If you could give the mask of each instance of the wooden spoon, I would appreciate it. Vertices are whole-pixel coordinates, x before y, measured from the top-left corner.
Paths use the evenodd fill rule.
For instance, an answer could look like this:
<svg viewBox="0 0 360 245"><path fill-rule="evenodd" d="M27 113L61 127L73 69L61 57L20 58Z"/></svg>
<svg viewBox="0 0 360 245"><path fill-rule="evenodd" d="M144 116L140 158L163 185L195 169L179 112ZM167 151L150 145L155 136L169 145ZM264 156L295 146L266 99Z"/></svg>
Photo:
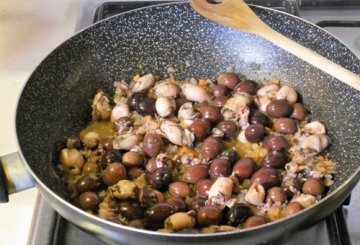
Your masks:
<svg viewBox="0 0 360 245"><path fill-rule="evenodd" d="M220 24L227 26L260 36L277 45L292 54L345 83L360 91L360 76L354 73L331 61L326 58L288 38L271 28L258 17L243 0L227 0L217 1L213 0L214 3L210 3L206 0L191 0L191 5L194 10L205 17Z"/></svg>

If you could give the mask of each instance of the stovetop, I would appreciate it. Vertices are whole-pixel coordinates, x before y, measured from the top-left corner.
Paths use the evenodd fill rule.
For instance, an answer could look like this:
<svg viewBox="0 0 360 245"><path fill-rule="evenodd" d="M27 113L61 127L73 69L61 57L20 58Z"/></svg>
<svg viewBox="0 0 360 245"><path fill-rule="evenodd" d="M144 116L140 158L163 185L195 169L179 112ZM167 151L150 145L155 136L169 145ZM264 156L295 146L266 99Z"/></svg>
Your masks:
<svg viewBox="0 0 360 245"><path fill-rule="evenodd" d="M274 8L278 10L287 12L304 18L314 23L318 23L335 36L340 37L343 42L360 58L360 0L347 1L333 0L320 0L316 1L298 0L281 0L277 1L259 0L250 0L246 2ZM355 219L360 217L360 211L357 205L360 201L360 185L358 185L352 193L350 204L348 200L332 214L324 220L313 226L287 236L286 240L278 241L269 244L303 245L308 243L323 245L327 244L336 245L360 244L360 222ZM40 196L37 202L37 207L34 216L31 234L29 244L43 245L47 244L58 245L64 245L68 244L75 245L96 245L103 245L108 244L93 235L88 233L68 222L53 210L47 202ZM154 4L180 1L168 0L82 0L76 28L76 32L85 28L93 23L123 12L141 7L149 6Z"/></svg>

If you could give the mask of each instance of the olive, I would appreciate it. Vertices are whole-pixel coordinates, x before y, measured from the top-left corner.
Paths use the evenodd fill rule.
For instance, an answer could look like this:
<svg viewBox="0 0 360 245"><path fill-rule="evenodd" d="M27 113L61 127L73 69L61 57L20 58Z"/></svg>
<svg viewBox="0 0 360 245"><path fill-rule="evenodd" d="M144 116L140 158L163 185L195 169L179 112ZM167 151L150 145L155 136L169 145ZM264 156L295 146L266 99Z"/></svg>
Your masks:
<svg viewBox="0 0 360 245"><path fill-rule="evenodd" d="M208 166L204 164L197 164L192 166L191 166L187 169L183 175L183 180L188 183L195 184L200 180L203 179L207 179L208 177Z"/></svg>
<svg viewBox="0 0 360 245"><path fill-rule="evenodd" d="M201 208L205 206L205 203L207 199L203 197L197 196L192 200L190 209L197 211Z"/></svg>
<svg viewBox="0 0 360 245"><path fill-rule="evenodd" d="M266 136L262 142L263 146L264 147L269 150L274 151L279 151L286 150L289 146L286 140L283 136L278 136L270 134L271 135Z"/></svg>
<svg viewBox="0 0 360 245"><path fill-rule="evenodd" d="M128 172L128 176L130 180L133 180L141 176L145 172L144 169L136 167L129 169Z"/></svg>
<svg viewBox="0 0 360 245"><path fill-rule="evenodd" d="M235 122L228 120L224 121L221 121L221 122L217 124L216 128L220 129L224 134L224 137L229 139L237 136L239 131L239 128Z"/></svg>
<svg viewBox="0 0 360 245"><path fill-rule="evenodd" d="M97 163L93 162L89 162L85 163L82 169L82 172L84 175L95 174L99 172L99 165Z"/></svg>
<svg viewBox="0 0 360 245"><path fill-rule="evenodd" d="M269 121L266 115L257 110L255 110L255 112L254 110L250 116L250 118L249 120L250 124L260 124L264 126L269 126Z"/></svg>
<svg viewBox="0 0 360 245"><path fill-rule="evenodd" d="M243 158L239 160L238 160L233 167L232 171L237 177L239 181L241 181L245 179L250 178L251 176L254 172L256 168L256 164L254 160L251 158Z"/></svg>
<svg viewBox="0 0 360 245"><path fill-rule="evenodd" d="M222 85L230 89L234 89L236 85L240 82L240 80L237 75L231 72L224 72L217 77L217 81L218 85Z"/></svg>
<svg viewBox="0 0 360 245"><path fill-rule="evenodd" d="M100 149L109 150L113 149L113 144L115 137L109 136L111 137L106 137L101 139L98 147Z"/></svg>
<svg viewBox="0 0 360 245"><path fill-rule="evenodd" d="M303 209L302 205L297 202L290 202L285 208L283 211L283 213L284 217L288 217L302 210L303 210Z"/></svg>
<svg viewBox="0 0 360 245"><path fill-rule="evenodd" d="M83 193L79 196L79 203L81 207L85 210L92 210L96 209L99 202L99 198L97 194L93 192L88 191Z"/></svg>
<svg viewBox="0 0 360 245"><path fill-rule="evenodd" d="M280 185L281 181L281 177L278 170L273 168L266 168L262 167L253 174L251 178L251 184L256 183L263 186L265 189L269 189L271 187L275 186Z"/></svg>
<svg viewBox="0 0 360 245"><path fill-rule="evenodd" d="M245 80L243 81L242 81L234 87L234 93L239 93L243 92L247 93L251 95L255 95L258 89L258 86L256 82L252 80Z"/></svg>
<svg viewBox="0 0 360 245"><path fill-rule="evenodd" d="M295 120L290 118L278 118L280 119L276 119L273 125L275 131L280 133L287 134L292 134L296 133L298 129L297 124Z"/></svg>
<svg viewBox="0 0 360 245"><path fill-rule="evenodd" d="M244 224L244 228L248 228L258 226L266 223L266 221L264 217L259 215L254 215L249 217L248 217L245 222Z"/></svg>
<svg viewBox="0 0 360 245"><path fill-rule="evenodd" d="M213 88L213 93L214 97L218 97L225 96L227 93L227 88L225 86L221 85L215 85Z"/></svg>
<svg viewBox="0 0 360 245"><path fill-rule="evenodd" d="M249 207L246 205L241 203L237 203L229 209L226 213L226 224L231 226L235 226L235 227L243 223L252 213L250 207Z"/></svg>
<svg viewBox="0 0 360 245"><path fill-rule="evenodd" d="M129 97L128 101L128 105L129 105L131 109L136 110L138 105L139 105L141 101L143 101L146 97L147 96L143 93L134 93Z"/></svg>
<svg viewBox="0 0 360 245"><path fill-rule="evenodd" d="M121 129L127 128L133 126L133 122L129 117L125 116L123 117L117 118L114 122L114 129L117 131Z"/></svg>
<svg viewBox="0 0 360 245"><path fill-rule="evenodd" d="M86 175L82 177L76 182L76 189L78 193L81 193L90 191L94 191L98 189L101 185L101 183L98 179L94 179L91 177L87 175Z"/></svg>
<svg viewBox="0 0 360 245"><path fill-rule="evenodd" d="M245 136L248 142L255 143L259 142L264 139L265 135L265 129L263 125L259 124L255 124L248 126L245 131Z"/></svg>
<svg viewBox="0 0 360 245"><path fill-rule="evenodd" d="M309 179L305 181L302 187L302 190L304 194L309 194L315 196L321 195L324 191L324 187L320 179L313 178L309 178Z"/></svg>
<svg viewBox="0 0 360 245"><path fill-rule="evenodd" d="M184 104L188 102L190 102L190 100L188 100L185 98L176 98L175 103L176 101L176 108L179 108Z"/></svg>
<svg viewBox="0 0 360 245"><path fill-rule="evenodd" d="M150 159L149 159L145 166L147 171L151 173L157 169L156 158L152 158Z"/></svg>
<svg viewBox="0 0 360 245"><path fill-rule="evenodd" d="M204 206L200 208L199 207L197 214L197 223L201 226L205 227L206 226L213 225L217 225L221 222L222 218L222 215L221 210L214 206Z"/></svg>
<svg viewBox="0 0 360 245"><path fill-rule="evenodd" d="M196 119L189 127L188 129L192 132L197 140L202 140L211 134L211 127L210 122L204 119Z"/></svg>
<svg viewBox="0 0 360 245"><path fill-rule="evenodd" d="M118 210L122 217L125 217L127 220L140 219L143 217L144 210L143 209L138 202L134 201L121 201L119 205Z"/></svg>
<svg viewBox="0 0 360 245"><path fill-rule="evenodd" d="M176 208L176 212L183 211L185 211L187 208L186 204L184 200L185 199L183 199L179 197L169 197L168 199L167 197L166 203L168 203L172 205Z"/></svg>
<svg viewBox="0 0 360 245"><path fill-rule="evenodd" d="M223 107L226 103L228 99L228 97L224 96L219 96L221 97L217 97L212 101L212 105L216 106L217 107Z"/></svg>
<svg viewBox="0 0 360 245"><path fill-rule="evenodd" d="M119 150L111 149L109 150L107 150L102 156L101 162L101 166L103 169L107 167L110 163L115 162L121 162L122 158L122 155L120 151Z"/></svg>
<svg viewBox="0 0 360 245"><path fill-rule="evenodd" d="M160 135L156 134L146 134L143 140L143 147L142 147L145 153L151 157L155 157L160 153L163 146L163 141Z"/></svg>
<svg viewBox="0 0 360 245"><path fill-rule="evenodd" d="M164 226L164 222L168 217L176 212L176 208L171 204L167 203L159 203L152 206L145 211L144 215L147 225L152 229L158 229L163 227Z"/></svg>
<svg viewBox="0 0 360 245"><path fill-rule="evenodd" d="M207 197L208 195L208 193L211 187L214 182L213 180L209 179L203 179L198 181L196 186L197 194L198 196L203 197Z"/></svg>
<svg viewBox="0 0 360 245"><path fill-rule="evenodd" d="M267 193L266 202L270 202L271 201L273 203L277 202L284 203L287 199L287 195L284 190L281 187L275 186L271 188L270 188Z"/></svg>
<svg viewBox="0 0 360 245"><path fill-rule="evenodd" d="M282 188L285 192L287 194L287 198L289 199L293 198L294 194L295 193L291 190L297 189L295 190L301 190L303 183L303 182L302 178L298 177L297 177L290 180L289 180L282 184Z"/></svg>
<svg viewBox="0 0 360 245"><path fill-rule="evenodd" d="M183 182L174 182L169 185L169 191L170 195L174 196L175 197L185 198L189 196L190 194L190 188L188 184Z"/></svg>
<svg viewBox="0 0 360 245"><path fill-rule="evenodd" d="M222 176L224 177L228 177L231 173L231 166L228 160L228 159L219 157L213 160L210 165L209 172L210 177L212 180L216 180L217 178Z"/></svg>
<svg viewBox="0 0 360 245"><path fill-rule="evenodd" d="M223 157L227 158L228 159L230 164L233 165L239 158L238 154L236 150L231 148L232 149L228 149L222 152L220 156Z"/></svg>
<svg viewBox="0 0 360 245"><path fill-rule="evenodd" d="M133 151L127 151L122 157L122 163L127 167L138 167L142 165L144 160L142 155L140 153Z"/></svg>
<svg viewBox="0 0 360 245"><path fill-rule="evenodd" d="M199 106L199 110L202 118L207 120L211 123L215 123L219 121L220 120L222 116L219 109L217 107L209 105L204 105L204 104Z"/></svg>
<svg viewBox="0 0 360 245"><path fill-rule="evenodd" d="M160 191L163 191L167 189L169 185L172 181L172 175L170 170L166 168L162 167L157 169L151 173L149 180L151 186Z"/></svg>
<svg viewBox="0 0 360 245"><path fill-rule="evenodd" d="M146 207L150 207L161 201L161 202L163 201L161 196L159 194L158 196L158 191L153 188L149 186L145 186L141 188L140 187L139 198L140 205Z"/></svg>
<svg viewBox="0 0 360 245"><path fill-rule="evenodd" d="M155 114L156 110L155 106L156 100L156 99L146 97L137 105L136 110L138 113L144 116L145 115L151 115Z"/></svg>
<svg viewBox="0 0 360 245"><path fill-rule="evenodd" d="M120 163L115 162L108 165L105 169L103 173L103 182L107 185L109 186L115 184L119 181L127 178L126 169L124 165Z"/></svg>
<svg viewBox="0 0 360 245"><path fill-rule="evenodd" d="M202 156L206 158L213 159L220 153L222 149L222 145L219 139L211 136L204 140L204 142L201 147L201 152Z"/></svg>
<svg viewBox="0 0 360 245"><path fill-rule="evenodd" d="M293 106L293 111L290 117L294 118L295 119L301 121L305 120L305 117L306 119L308 113L306 109L303 104L299 103L295 103Z"/></svg>
<svg viewBox="0 0 360 245"><path fill-rule="evenodd" d="M287 156L284 152L272 151L269 153L262 159L261 164L264 167L283 168L288 161L288 157Z"/></svg>
<svg viewBox="0 0 360 245"><path fill-rule="evenodd" d="M274 100L270 102L269 103L266 107L266 112L270 117L277 118L286 117L290 116L293 110L293 109L287 100Z"/></svg>

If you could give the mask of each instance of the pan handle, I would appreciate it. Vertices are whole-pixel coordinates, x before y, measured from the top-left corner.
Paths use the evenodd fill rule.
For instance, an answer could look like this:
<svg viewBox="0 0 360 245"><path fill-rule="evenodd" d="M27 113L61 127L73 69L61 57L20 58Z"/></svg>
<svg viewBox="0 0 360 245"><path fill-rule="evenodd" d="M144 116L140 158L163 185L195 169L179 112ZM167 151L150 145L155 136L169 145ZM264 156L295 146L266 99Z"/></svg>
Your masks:
<svg viewBox="0 0 360 245"><path fill-rule="evenodd" d="M0 157L0 203L8 202L9 200L8 195L14 193L30 188L35 186L35 182L33 178L30 174L26 169L26 167L21 158L19 152L16 152Z"/></svg>

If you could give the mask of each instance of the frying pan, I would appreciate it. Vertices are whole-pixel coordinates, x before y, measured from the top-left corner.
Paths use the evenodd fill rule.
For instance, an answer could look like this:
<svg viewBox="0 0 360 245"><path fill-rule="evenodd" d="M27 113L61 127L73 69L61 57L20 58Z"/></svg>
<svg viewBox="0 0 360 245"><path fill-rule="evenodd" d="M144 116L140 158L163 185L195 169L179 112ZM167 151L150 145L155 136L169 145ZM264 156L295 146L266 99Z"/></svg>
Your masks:
<svg viewBox="0 0 360 245"><path fill-rule="evenodd" d="M206 20L191 9L188 3L175 3L155 6L125 13L99 23L77 34L62 44L49 55L35 70L24 87L18 103L16 115L16 129L21 158L25 162L42 195L56 211L69 221L110 243L133 244L183 244L188 243L209 244L262 243L279 237L317 222L335 210L349 194L359 180L360 174L359 148L360 134L358 123L360 111L360 93L352 88L323 73L259 37L233 30ZM334 185L331 187L329 195L315 205L291 217L246 230L225 233L203 234L168 234L136 229L112 223L90 215L69 203L68 193L56 170L57 160L54 156L54 143L63 136L77 135L91 119L90 101L99 88L113 92L113 81L121 79L128 81L134 74L151 72L165 77L169 66L179 67L178 71L174 75L180 79L192 77L213 79L230 65L234 67L236 71L249 79L258 80L274 77L280 78L284 83L293 86L301 95L306 107L311 111L313 120L325 121L332 144L326 154L338 164L338 171ZM358 74L360 73L360 63L358 58L345 46L330 34L303 20L286 14L265 8L253 6L254 11L267 23L276 30Z"/></svg>

